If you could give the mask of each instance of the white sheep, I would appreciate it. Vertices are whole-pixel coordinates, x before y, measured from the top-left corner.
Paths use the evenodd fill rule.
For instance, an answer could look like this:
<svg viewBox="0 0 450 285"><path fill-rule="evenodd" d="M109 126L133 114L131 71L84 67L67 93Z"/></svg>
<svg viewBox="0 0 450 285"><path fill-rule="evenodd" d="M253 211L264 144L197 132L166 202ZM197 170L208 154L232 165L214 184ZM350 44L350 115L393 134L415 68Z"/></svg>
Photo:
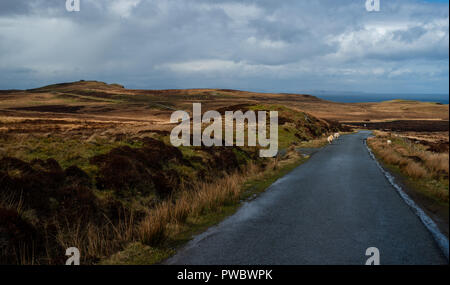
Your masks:
<svg viewBox="0 0 450 285"><path fill-rule="evenodd" d="M332 145L333 139L334 141L334 136L332 135L330 135L327 139L330 145L331 143Z"/></svg>
<svg viewBox="0 0 450 285"><path fill-rule="evenodd" d="M387 144L390 145L392 144L392 141L391 140L387 140Z"/></svg>
<svg viewBox="0 0 450 285"><path fill-rule="evenodd" d="M336 132L334 135L334 139L338 139L340 136L339 132Z"/></svg>

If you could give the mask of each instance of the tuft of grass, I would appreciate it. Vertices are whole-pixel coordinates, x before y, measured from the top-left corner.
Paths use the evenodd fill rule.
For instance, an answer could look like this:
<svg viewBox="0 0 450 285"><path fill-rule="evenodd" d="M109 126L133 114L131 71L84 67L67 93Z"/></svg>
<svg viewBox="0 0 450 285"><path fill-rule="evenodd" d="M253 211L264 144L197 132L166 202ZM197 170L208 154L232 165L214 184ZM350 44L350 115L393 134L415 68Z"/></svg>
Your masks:
<svg viewBox="0 0 450 285"><path fill-rule="evenodd" d="M436 177L440 175L445 174L448 176L449 172L449 154L447 153L424 153L426 154L421 154L421 158L423 159L425 165L433 174Z"/></svg>
<svg viewBox="0 0 450 285"><path fill-rule="evenodd" d="M428 173L425 168L421 166L421 164L414 162L408 162L404 168L405 173L409 176L415 178L425 178L429 176Z"/></svg>
<svg viewBox="0 0 450 285"><path fill-rule="evenodd" d="M138 231L138 237L140 241L144 244L151 245L158 245L162 243L165 239L167 237L166 226L170 219L170 212L171 208L169 202L165 201L149 212L149 213L139 226Z"/></svg>

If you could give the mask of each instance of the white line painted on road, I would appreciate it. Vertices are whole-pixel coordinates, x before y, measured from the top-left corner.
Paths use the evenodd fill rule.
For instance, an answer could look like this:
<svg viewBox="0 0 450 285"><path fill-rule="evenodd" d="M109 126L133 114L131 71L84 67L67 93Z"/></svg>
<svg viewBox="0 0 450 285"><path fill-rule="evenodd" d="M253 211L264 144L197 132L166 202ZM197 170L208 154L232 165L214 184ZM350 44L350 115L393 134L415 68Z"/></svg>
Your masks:
<svg viewBox="0 0 450 285"><path fill-rule="evenodd" d="M412 200L395 181L394 177L382 167L368 146L366 140L363 141L370 155L392 186L393 186L401 197L405 202L414 212L420 219L427 229L428 229L448 260L449 258L449 241L445 235L441 233L441 232L433 220Z"/></svg>

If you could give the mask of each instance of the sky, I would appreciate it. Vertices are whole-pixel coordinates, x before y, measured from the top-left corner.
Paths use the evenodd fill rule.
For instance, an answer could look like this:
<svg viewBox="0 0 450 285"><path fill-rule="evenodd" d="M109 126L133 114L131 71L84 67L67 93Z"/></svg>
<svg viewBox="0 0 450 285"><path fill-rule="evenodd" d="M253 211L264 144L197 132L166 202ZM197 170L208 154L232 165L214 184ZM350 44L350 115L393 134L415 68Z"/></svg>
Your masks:
<svg viewBox="0 0 450 285"><path fill-rule="evenodd" d="M270 92L301 92L307 90L341 92L449 94L449 1L399 0L381 0L380 12L368 12L364 0L320 0L314 1L282 0L81 0L80 12L67 12L64 0L0 0L0 89L26 89L48 84L81 80L95 80L122 84L129 88L158 89L183 88L223 88Z"/></svg>

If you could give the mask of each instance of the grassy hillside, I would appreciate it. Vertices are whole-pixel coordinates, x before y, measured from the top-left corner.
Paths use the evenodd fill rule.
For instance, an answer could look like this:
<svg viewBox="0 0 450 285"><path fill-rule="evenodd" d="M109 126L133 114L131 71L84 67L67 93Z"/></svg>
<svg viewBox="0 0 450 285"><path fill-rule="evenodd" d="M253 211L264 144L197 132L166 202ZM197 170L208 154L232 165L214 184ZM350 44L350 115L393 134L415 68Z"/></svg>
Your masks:
<svg viewBox="0 0 450 285"><path fill-rule="evenodd" d="M165 95L155 92L147 94L129 94L122 87L93 82L80 82L76 84L62 84L36 89L13 95L2 93L2 100L16 105L5 108L0 123L0 263L27 264L63 264L65 248L75 246L82 250L82 264L96 263L129 246L150 247L157 251L146 259L155 261L169 252L158 248L168 248L186 239L186 233L191 233L220 219L251 193L263 190L273 179L304 159L291 147L314 140L323 140L325 135L343 129L339 123L320 119L306 113L282 105L260 104L247 104L231 105L218 110L222 113L226 110L274 110L279 112L279 139L284 155L276 158L261 159L257 147L172 147L169 141L169 130L174 126L167 123L167 105L181 107L187 100L199 100L203 95L189 92ZM143 115L146 109L152 114L149 118ZM142 109L141 113L128 110ZM162 97L171 102L161 102Z"/></svg>

